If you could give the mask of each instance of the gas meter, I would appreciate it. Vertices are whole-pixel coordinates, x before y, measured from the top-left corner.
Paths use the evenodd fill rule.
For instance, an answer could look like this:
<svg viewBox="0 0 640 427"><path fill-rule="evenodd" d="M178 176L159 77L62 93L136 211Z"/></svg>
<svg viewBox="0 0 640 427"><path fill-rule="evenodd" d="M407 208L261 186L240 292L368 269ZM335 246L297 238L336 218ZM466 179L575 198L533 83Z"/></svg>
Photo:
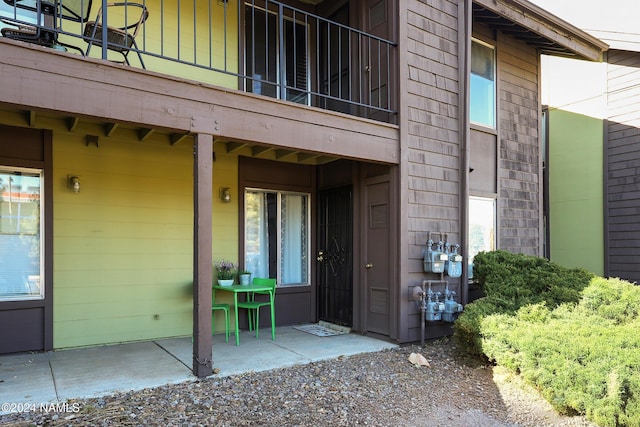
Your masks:
<svg viewBox="0 0 640 427"><path fill-rule="evenodd" d="M436 249L433 248L434 244L433 240L429 239L427 242L427 250L424 257L423 263L424 271L426 272L439 273L443 273L445 269L445 263L448 259L448 255L443 251L443 242L439 241Z"/></svg>
<svg viewBox="0 0 640 427"><path fill-rule="evenodd" d="M460 277L462 273L462 264L463 256L457 253L460 246L459 244L454 245L452 250L448 257L448 260L446 268L447 270L447 274L451 277Z"/></svg>

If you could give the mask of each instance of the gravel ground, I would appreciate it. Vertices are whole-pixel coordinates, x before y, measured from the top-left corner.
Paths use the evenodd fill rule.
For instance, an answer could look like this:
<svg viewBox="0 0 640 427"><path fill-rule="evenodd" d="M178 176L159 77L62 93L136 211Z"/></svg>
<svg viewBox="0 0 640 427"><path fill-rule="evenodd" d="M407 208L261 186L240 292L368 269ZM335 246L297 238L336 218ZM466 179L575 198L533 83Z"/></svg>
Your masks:
<svg viewBox="0 0 640 427"><path fill-rule="evenodd" d="M80 409L76 413L53 415L40 413L0 416L0 425L19 426L246 426L252 425L279 426L470 426L595 426L581 417L566 417L556 414L549 404L518 378L499 368L467 365L458 356L454 345L449 339L426 343L424 348L412 346L263 372L202 380L91 399L70 401L70 407ZM410 353L420 353L428 360L429 366L416 366L408 361Z"/></svg>

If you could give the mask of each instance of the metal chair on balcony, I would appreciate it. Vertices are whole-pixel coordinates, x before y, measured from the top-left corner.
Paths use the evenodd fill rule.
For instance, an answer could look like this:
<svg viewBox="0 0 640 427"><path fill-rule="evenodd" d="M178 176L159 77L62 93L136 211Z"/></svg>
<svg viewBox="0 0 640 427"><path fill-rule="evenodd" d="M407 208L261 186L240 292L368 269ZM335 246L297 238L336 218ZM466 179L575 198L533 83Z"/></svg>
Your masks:
<svg viewBox="0 0 640 427"><path fill-rule="evenodd" d="M103 11L102 7L99 9L95 20L86 23L84 33L85 40L88 44L86 52L87 57L93 45L102 47L103 43L103 24L104 18L107 13L107 49L119 53L123 56L123 62L130 66L128 55L133 49L137 54L142 68L146 69L142 56L136 43L135 39L149 15L147 8L143 4L127 2L107 3L107 11ZM140 13L129 10L134 8L139 9Z"/></svg>
<svg viewBox="0 0 640 427"><path fill-rule="evenodd" d="M68 47L77 50L84 55L84 51L78 47L60 42L58 38L57 28L59 23L58 19L63 18L81 22L80 11L71 11L74 15L69 15L70 9L66 8L61 12L58 8L58 3L51 1L41 1L31 0L18 2L18 0L4 0L4 2L15 8L14 18L5 16L0 17L0 21L7 26L3 28L0 32L3 36L12 39L32 43L59 50L66 51ZM35 12L35 21L32 25L19 19L17 9L22 9L28 11L25 13ZM86 0L88 8L91 4L91 0Z"/></svg>

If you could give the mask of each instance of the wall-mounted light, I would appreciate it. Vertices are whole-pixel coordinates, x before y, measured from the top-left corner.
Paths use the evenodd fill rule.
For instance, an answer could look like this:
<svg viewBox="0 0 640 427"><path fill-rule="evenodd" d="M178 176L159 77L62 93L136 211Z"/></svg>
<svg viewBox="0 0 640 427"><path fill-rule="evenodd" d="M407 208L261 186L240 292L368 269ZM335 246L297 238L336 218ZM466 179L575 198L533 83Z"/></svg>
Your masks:
<svg viewBox="0 0 640 427"><path fill-rule="evenodd" d="M220 190L220 200L224 203L229 203L231 202L231 198L230 189L229 187L221 187Z"/></svg>
<svg viewBox="0 0 640 427"><path fill-rule="evenodd" d="M74 192L76 194L80 192L80 181L78 177L69 175L67 178L67 182L68 188Z"/></svg>

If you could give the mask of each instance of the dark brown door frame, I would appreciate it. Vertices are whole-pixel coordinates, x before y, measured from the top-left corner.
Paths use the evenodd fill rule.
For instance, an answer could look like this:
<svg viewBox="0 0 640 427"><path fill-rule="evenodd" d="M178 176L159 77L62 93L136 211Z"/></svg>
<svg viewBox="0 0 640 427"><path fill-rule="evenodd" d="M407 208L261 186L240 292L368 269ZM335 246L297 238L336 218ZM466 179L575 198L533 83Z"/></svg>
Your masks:
<svg viewBox="0 0 640 427"><path fill-rule="evenodd" d="M44 263L44 300L5 301L0 303L0 311L43 309L42 348L27 350L51 350L53 346L53 167L52 132L48 130L38 130L0 125L0 165L11 167L23 167L43 170L43 174L44 232L42 239L42 247ZM24 149L27 145L38 146L33 150ZM17 333L25 333L21 328L16 328Z"/></svg>

